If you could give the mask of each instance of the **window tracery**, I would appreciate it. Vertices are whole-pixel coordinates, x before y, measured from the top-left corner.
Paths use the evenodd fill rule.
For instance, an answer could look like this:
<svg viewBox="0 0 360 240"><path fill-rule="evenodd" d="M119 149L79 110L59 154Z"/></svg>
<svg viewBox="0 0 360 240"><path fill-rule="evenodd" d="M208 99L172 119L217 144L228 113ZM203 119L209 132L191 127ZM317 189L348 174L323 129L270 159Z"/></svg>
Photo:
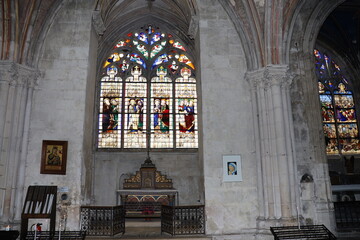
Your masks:
<svg viewBox="0 0 360 240"><path fill-rule="evenodd" d="M115 148L120 149L143 148L164 148L169 149L198 148L197 97L195 67L188 54L184 45L170 34L166 34L158 28L149 25L135 32L130 32L116 43L111 54L103 63L100 84L100 94L98 148Z"/></svg>

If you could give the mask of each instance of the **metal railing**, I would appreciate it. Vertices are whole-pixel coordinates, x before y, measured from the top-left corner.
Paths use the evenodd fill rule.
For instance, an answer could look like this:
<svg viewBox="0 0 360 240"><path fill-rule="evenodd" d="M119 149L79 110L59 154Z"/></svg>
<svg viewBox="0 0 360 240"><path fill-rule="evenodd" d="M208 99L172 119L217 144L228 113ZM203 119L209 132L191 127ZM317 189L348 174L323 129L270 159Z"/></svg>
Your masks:
<svg viewBox="0 0 360 240"><path fill-rule="evenodd" d="M33 239L40 240L55 240L59 239L64 240L84 240L86 235L86 233L85 232L77 231L60 231L62 232L56 231L53 232L49 231L45 231L37 232L36 239L35 236L35 232L33 231L28 231L25 239L28 240L35 240Z"/></svg>
<svg viewBox="0 0 360 240"><path fill-rule="evenodd" d="M81 231L86 231L86 235L91 236L111 236L115 235L119 233L125 233L125 211L123 206L81 206Z"/></svg>
<svg viewBox="0 0 360 240"><path fill-rule="evenodd" d="M274 237L274 240L295 239L304 239L323 240L336 240L337 238L323 225L307 225L305 226L299 226L301 227L295 226L274 227L270 227L270 229Z"/></svg>
<svg viewBox="0 0 360 240"><path fill-rule="evenodd" d="M336 224L338 232L339 231L349 231L360 230L360 201L347 201L345 202L334 202L335 214Z"/></svg>
<svg viewBox="0 0 360 240"><path fill-rule="evenodd" d="M161 232L165 232L174 235L188 235L205 234L205 209L204 205L194 206L167 206L163 205L161 209Z"/></svg>

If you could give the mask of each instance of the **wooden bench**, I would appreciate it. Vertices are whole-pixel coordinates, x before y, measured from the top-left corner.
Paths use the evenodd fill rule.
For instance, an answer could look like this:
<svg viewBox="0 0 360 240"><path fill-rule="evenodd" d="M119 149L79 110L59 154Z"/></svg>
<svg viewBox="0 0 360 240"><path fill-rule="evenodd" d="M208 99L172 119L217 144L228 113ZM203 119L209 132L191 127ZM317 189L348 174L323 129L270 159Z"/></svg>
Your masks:
<svg viewBox="0 0 360 240"><path fill-rule="evenodd" d="M274 240L291 239L304 239L325 240L336 240L337 238L323 225L307 225L305 226L297 226L275 227L270 227L270 229L274 237Z"/></svg>

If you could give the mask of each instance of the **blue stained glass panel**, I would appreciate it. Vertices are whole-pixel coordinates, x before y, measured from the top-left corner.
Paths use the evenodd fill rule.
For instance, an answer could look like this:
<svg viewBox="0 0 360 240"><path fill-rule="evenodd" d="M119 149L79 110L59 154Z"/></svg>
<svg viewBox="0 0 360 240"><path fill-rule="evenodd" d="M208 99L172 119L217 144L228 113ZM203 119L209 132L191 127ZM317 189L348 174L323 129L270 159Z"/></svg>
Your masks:
<svg viewBox="0 0 360 240"><path fill-rule="evenodd" d="M340 110L336 110L336 117L337 121L342 122L356 122L355 110L353 109L338 109Z"/></svg>
<svg viewBox="0 0 360 240"><path fill-rule="evenodd" d="M333 108L332 101L332 96L330 95L320 95L320 101L322 106L326 108Z"/></svg>
<svg viewBox="0 0 360 240"><path fill-rule="evenodd" d="M143 32L142 32L138 34L138 39L141 41L146 42L144 43L148 44L148 40L147 35Z"/></svg>
<svg viewBox="0 0 360 240"><path fill-rule="evenodd" d="M161 40L161 33L157 32L155 33L154 34L151 40L150 45L152 45L156 42L160 40Z"/></svg>
<svg viewBox="0 0 360 240"><path fill-rule="evenodd" d="M136 53L132 53L130 56L130 60L137 63L142 66L146 69L146 64L144 60L137 54Z"/></svg>
<svg viewBox="0 0 360 240"><path fill-rule="evenodd" d="M168 56L167 54L163 54L159 56L154 62L152 66L152 69L158 65L162 64L163 63L168 62Z"/></svg>

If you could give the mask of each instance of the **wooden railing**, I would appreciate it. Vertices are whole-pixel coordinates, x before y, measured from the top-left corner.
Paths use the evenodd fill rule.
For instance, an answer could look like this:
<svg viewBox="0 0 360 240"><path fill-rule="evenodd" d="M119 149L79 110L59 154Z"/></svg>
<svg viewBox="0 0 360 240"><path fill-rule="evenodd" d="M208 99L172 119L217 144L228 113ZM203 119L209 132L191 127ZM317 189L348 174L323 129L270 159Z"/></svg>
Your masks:
<svg viewBox="0 0 360 240"><path fill-rule="evenodd" d="M161 209L161 232L165 232L174 235L186 235L205 234L205 209L204 205L194 206L167 206L163 205Z"/></svg>
<svg viewBox="0 0 360 240"><path fill-rule="evenodd" d="M81 231L86 231L86 236L111 236L115 235L119 233L125 233L125 211L123 206L81 206Z"/></svg>
<svg viewBox="0 0 360 240"><path fill-rule="evenodd" d="M360 230L360 201L348 201L346 202L334 202L335 214L336 224L338 232L339 231L349 231Z"/></svg>

